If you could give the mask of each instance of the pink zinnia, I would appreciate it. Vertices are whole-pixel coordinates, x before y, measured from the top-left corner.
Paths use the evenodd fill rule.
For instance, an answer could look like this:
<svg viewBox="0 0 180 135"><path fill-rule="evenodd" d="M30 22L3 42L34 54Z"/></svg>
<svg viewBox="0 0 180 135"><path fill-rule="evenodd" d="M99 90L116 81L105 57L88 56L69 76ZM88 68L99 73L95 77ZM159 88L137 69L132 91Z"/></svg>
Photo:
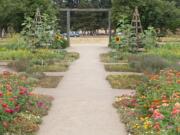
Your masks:
<svg viewBox="0 0 180 135"><path fill-rule="evenodd" d="M12 91L12 88L10 84L8 84L7 83L6 88L8 91Z"/></svg>
<svg viewBox="0 0 180 135"><path fill-rule="evenodd" d="M160 120L164 119L164 115L159 112L159 110L155 109L157 110L154 110L152 117L156 120Z"/></svg>
<svg viewBox="0 0 180 135"><path fill-rule="evenodd" d="M173 111L171 113L172 115L176 115L180 113L180 109L174 108L173 107Z"/></svg>

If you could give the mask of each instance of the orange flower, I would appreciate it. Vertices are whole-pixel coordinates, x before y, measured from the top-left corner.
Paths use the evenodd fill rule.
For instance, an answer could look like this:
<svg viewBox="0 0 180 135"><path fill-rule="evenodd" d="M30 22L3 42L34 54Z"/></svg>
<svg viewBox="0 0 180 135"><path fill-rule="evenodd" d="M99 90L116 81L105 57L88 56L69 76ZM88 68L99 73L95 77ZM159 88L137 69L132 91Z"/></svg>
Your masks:
<svg viewBox="0 0 180 135"><path fill-rule="evenodd" d="M180 98L180 92L175 92L174 94L173 92L172 98Z"/></svg>
<svg viewBox="0 0 180 135"><path fill-rule="evenodd" d="M180 77L180 72L177 72L176 75L176 77Z"/></svg>
<svg viewBox="0 0 180 135"><path fill-rule="evenodd" d="M150 80L158 80L159 79L159 75L152 75L151 77L150 75Z"/></svg>
<svg viewBox="0 0 180 135"><path fill-rule="evenodd" d="M177 80L177 83L180 84L180 80Z"/></svg>
<svg viewBox="0 0 180 135"><path fill-rule="evenodd" d="M169 101L165 99L164 100L163 98L162 103L168 103Z"/></svg>
<svg viewBox="0 0 180 135"><path fill-rule="evenodd" d="M179 134L180 132L180 127L177 127L176 130Z"/></svg>

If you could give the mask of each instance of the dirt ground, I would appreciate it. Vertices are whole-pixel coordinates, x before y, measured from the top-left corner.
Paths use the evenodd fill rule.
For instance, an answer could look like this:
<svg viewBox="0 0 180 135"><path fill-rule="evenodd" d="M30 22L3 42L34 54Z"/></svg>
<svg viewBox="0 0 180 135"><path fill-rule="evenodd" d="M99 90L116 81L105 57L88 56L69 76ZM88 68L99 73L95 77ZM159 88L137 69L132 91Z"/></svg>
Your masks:
<svg viewBox="0 0 180 135"><path fill-rule="evenodd" d="M109 39L109 37L107 36L96 36L94 37L90 36L87 36L83 37L71 37L70 40L71 44L88 44L86 43L91 44L98 44L96 43L100 44L103 44L108 45Z"/></svg>

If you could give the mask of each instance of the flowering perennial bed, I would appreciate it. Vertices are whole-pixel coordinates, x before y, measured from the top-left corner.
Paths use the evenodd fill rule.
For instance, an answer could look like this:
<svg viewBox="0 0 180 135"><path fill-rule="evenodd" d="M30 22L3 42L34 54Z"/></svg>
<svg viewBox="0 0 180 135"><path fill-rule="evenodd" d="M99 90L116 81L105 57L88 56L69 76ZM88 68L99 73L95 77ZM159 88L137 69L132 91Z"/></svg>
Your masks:
<svg viewBox="0 0 180 135"><path fill-rule="evenodd" d="M34 84L29 81L27 77L14 74L7 72L2 73L4 74L0 74L0 135L5 134L30 135L37 131L39 126L37 125L41 123L41 117L47 114L47 112L50 107L52 99L52 97L41 95L37 95L32 93L33 87Z"/></svg>
<svg viewBox="0 0 180 135"><path fill-rule="evenodd" d="M154 75L147 75L148 79L137 88L136 95L134 96L126 96L116 97L116 99L114 105L118 110L121 115L122 121L125 123L128 130L131 134L138 135L147 134L147 135L151 134L156 135L179 135L180 133L180 72L179 72L172 70L164 70L166 71L162 71L158 74Z"/></svg>

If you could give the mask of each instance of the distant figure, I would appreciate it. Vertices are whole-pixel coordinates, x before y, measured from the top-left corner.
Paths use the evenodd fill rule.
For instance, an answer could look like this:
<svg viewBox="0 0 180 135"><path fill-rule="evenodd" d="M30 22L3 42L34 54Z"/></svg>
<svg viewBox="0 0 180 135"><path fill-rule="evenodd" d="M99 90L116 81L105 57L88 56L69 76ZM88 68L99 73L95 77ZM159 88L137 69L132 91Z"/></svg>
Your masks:
<svg viewBox="0 0 180 135"><path fill-rule="evenodd" d="M14 31L15 33L13 26L10 25L7 29L7 30L11 37L13 37Z"/></svg>
<svg viewBox="0 0 180 135"><path fill-rule="evenodd" d="M2 30L1 37L4 38L5 36L5 29L3 28Z"/></svg>

